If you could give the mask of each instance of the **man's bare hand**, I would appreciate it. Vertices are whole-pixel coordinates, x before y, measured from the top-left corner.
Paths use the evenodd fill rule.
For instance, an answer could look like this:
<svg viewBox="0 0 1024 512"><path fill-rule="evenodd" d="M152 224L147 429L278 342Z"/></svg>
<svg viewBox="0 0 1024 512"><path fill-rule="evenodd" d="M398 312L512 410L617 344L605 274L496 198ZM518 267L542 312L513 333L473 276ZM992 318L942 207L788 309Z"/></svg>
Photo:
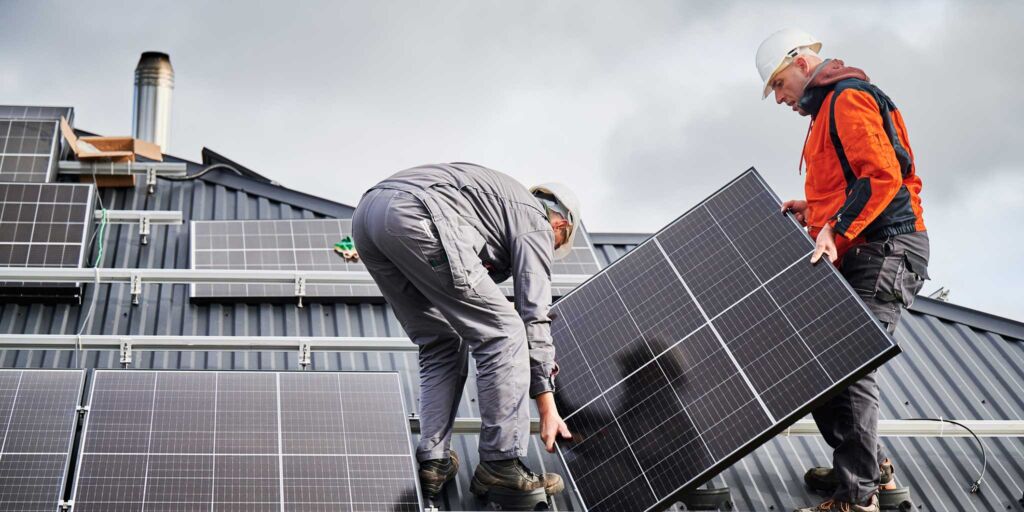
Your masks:
<svg viewBox="0 0 1024 512"><path fill-rule="evenodd" d="M558 413L553 397L553 393L549 392L540 394L536 398L540 415L540 432L542 441L546 449L550 453L554 453L556 439L560 436L565 439L571 439L572 436L567 426Z"/></svg>
<svg viewBox="0 0 1024 512"><path fill-rule="evenodd" d="M807 208L807 202L803 200L788 200L782 204L781 210L784 215L788 211L793 213L797 221L802 225L806 226L806 217L805 212Z"/></svg>
<svg viewBox="0 0 1024 512"><path fill-rule="evenodd" d="M817 264L823 255L827 255L831 263L834 263L838 258L833 229L830 225L825 225L820 231L817 237L815 250L811 258L811 264Z"/></svg>

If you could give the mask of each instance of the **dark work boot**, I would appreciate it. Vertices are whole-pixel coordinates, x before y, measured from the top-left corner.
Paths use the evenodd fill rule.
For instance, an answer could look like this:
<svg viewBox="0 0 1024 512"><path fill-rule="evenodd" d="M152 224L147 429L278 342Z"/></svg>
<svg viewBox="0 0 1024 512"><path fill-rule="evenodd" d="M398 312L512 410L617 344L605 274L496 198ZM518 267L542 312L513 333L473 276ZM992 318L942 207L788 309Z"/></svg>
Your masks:
<svg viewBox="0 0 1024 512"><path fill-rule="evenodd" d="M448 450L449 458L426 460L419 463L419 477L423 493L429 497L437 496L445 484L457 475L459 467L459 460L457 454L454 450Z"/></svg>
<svg viewBox="0 0 1024 512"><path fill-rule="evenodd" d="M804 477L805 482L808 487L816 491L826 494L831 494L838 486L838 482L836 477L832 468L824 467L814 467L807 471ZM895 472L893 464L889 459L885 459L879 466L880 473L879 490L891 490L896 489L894 477Z"/></svg>
<svg viewBox="0 0 1024 512"><path fill-rule="evenodd" d="M530 493L539 489L544 489L547 495L559 494L564 488L563 481L559 475L552 473L538 475L529 470L519 459L515 458L497 461L481 461L475 471L470 490L475 495L483 499L493 489Z"/></svg>

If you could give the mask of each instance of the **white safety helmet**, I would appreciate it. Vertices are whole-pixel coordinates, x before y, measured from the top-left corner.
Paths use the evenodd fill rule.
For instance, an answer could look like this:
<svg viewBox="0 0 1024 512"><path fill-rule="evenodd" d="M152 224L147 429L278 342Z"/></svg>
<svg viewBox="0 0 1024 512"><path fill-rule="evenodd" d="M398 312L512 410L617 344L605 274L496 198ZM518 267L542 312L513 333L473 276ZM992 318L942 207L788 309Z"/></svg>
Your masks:
<svg viewBox="0 0 1024 512"><path fill-rule="evenodd" d="M563 244L554 250L553 259L558 260L564 258L572 251L573 243L580 221L580 203L576 195L564 184L552 182L530 187L530 192L539 199L547 211L553 211L558 213L566 219L569 223L566 240Z"/></svg>
<svg viewBox="0 0 1024 512"><path fill-rule="evenodd" d="M776 73L787 67L798 54L805 48L817 53L822 46L821 42L808 33L798 29L783 29L771 35L760 44L756 53L756 65L764 84L763 99L767 97L771 91L770 84Z"/></svg>

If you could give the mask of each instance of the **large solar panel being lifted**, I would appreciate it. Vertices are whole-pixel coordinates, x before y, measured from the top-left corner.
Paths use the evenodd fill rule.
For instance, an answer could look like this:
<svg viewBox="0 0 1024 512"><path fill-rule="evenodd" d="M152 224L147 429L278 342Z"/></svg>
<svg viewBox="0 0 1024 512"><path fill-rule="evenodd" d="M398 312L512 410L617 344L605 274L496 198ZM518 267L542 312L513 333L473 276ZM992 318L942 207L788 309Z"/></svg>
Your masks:
<svg viewBox="0 0 1024 512"><path fill-rule="evenodd" d="M82 266L86 254L85 247L92 221L94 188L91 184L76 184L54 183L30 184L0 183L0 267L37 267L76 268ZM62 295L77 296L78 285L33 283L0 283L0 298L33 295Z"/></svg>
<svg viewBox="0 0 1024 512"><path fill-rule="evenodd" d="M289 220L196 221L191 224L192 250L191 267L198 269L347 271L366 272L364 264L347 262L333 251L334 244L346 236L351 236L351 219L297 219ZM243 299L290 298L295 296L294 285L241 284L193 284L191 297L198 299L234 298ZM593 275L600 267L584 229L574 240L573 251L565 258L552 264L552 274ZM363 297L381 297L380 290L374 285L333 285L318 284L306 286L306 297L324 299ZM551 291L557 296L568 293L572 288L555 288ZM504 283L503 288L507 294L512 295L511 283Z"/></svg>
<svg viewBox="0 0 1024 512"><path fill-rule="evenodd" d="M234 511L328 510L361 511L422 511L407 416L397 373L140 371L98 370L94 374L88 415L82 438L74 487L75 511L205 510Z"/></svg>
<svg viewBox="0 0 1024 512"><path fill-rule="evenodd" d="M0 370L0 430L3 434L0 452L0 510L29 512L34 511L54 512L63 498L70 453L74 436L85 373L81 370L5 370Z"/></svg>
<svg viewBox="0 0 1024 512"><path fill-rule="evenodd" d="M560 367L556 397L575 439L560 445L560 453L589 511L648 510L668 507L679 492L696 487L804 415L846 385L898 354L899 350L832 265L808 263L814 245L792 218L779 214L779 200L752 168L555 304L552 330Z"/></svg>
<svg viewBox="0 0 1024 512"><path fill-rule="evenodd" d="M50 181L54 173L56 158L59 152L57 121L49 120L4 119L0 116L0 181L9 182L44 183Z"/></svg>

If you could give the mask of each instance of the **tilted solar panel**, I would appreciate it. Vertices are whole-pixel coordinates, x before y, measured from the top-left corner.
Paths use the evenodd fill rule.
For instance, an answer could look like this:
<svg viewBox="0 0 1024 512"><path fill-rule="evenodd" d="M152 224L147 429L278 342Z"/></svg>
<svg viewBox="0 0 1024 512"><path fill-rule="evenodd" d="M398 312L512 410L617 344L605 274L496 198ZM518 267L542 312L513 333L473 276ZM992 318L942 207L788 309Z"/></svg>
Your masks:
<svg viewBox="0 0 1024 512"><path fill-rule="evenodd" d="M87 239L92 225L94 189L92 184L48 183L32 184L0 183L0 267L40 267L73 268L81 267L85 261ZM0 300L31 296L76 299L79 294L79 287L73 284L19 283L0 283Z"/></svg>
<svg viewBox="0 0 1024 512"><path fill-rule="evenodd" d="M0 430L3 434L0 452L0 510L54 512L63 497L73 439L75 431L85 374L83 370L22 370L0 369Z"/></svg>
<svg viewBox="0 0 1024 512"><path fill-rule="evenodd" d="M97 370L94 374L89 411L83 431L74 490L75 511L198 510L241 511L322 510L360 510L419 511L421 507L407 416L397 373L142 371Z"/></svg>
<svg viewBox="0 0 1024 512"><path fill-rule="evenodd" d="M679 492L696 487L807 413L830 396L900 352L832 265L808 263L814 245L793 219L779 214L779 200L752 168L553 305L555 317L552 327L560 368L555 396L575 439L560 444L559 451L588 510L648 510L668 507Z"/></svg>
<svg viewBox="0 0 1024 512"><path fill-rule="evenodd" d="M56 159L60 149L57 126L58 122L51 120L4 119L0 116L0 182L44 183L51 181L55 171Z"/></svg>
<svg viewBox="0 0 1024 512"><path fill-rule="evenodd" d="M347 271L366 272L364 264L348 262L334 252L334 244L351 234L351 219L295 219L288 220L194 221L191 226L191 267L199 269ZM295 287L290 285L252 284L192 284L192 297L199 300L228 298L254 300L291 298L295 296ZM564 259L552 263L552 274L592 275L601 269L586 232L582 231L574 240L573 251ZM317 284L306 286L306 297L323 300L365 297L381 297L380 290L374 285L338 285ZM552 291L555 296L567 293L572 289L555 287ZM512 295L511 281L502 285L507 295Z"/></svg>

